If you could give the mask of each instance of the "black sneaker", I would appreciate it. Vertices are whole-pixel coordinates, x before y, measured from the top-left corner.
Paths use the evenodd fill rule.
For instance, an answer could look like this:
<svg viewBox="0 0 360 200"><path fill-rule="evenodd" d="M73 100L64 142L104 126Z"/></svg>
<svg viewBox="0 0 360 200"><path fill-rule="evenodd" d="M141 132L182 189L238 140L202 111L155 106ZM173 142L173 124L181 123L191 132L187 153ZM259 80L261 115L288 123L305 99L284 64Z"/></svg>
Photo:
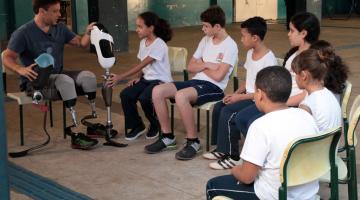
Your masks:
<svg viewBox="0 0 360 200"><path fill-rule="evenodd" d="M197 152L198 154L201 150L201 146L200 143L193 141L187 140L185 145L183 149L176 153L175 157L179 160L190 160L197 156Z"/></svg>
<svg viewBox="0 0 360 200"><path fill-rule="evenodd" d="M147 131L146 127L143 125L140 126L135 128L134 128L128 133L125 135L125 140L131 141L136 139Z"/></svg>
<svg viewBox="0 0 360 200"><path fill-rule="evenodd" d="M176 139L171 139L164 137L162 138L160 138L155 142L149 145L145 146L145 148L144 148L146 153L151 154L159 153L166 150L175 150L176 148Z"/></svg>
<svg viewBox="0 0 360 200"><path fill-rule="evenodd" d="M82 133L75 133L71 135L71 146L73 149L77 149L88 150L92 148L97 144L98 144L98 140L94 139L91 138Z"/></svg>
<svg viewBox="0 0 360 200"><path fill-rule="evenodd" d="M106 134L106 127L103 125L99 123L97 123L87 127L87 133L86 131L87 136L91 137L92 138L104 138ZM111 138L115 138L118 133L115 129L111 129L110 136L111 134Z"/></svg>
<svg viewBox="0 0 360 200"><path fill-rule="evenodd" d="M153 125L150 125L150 127L146 135L146 139L153 139L158 137L159 133L158 127Z"/></svg>

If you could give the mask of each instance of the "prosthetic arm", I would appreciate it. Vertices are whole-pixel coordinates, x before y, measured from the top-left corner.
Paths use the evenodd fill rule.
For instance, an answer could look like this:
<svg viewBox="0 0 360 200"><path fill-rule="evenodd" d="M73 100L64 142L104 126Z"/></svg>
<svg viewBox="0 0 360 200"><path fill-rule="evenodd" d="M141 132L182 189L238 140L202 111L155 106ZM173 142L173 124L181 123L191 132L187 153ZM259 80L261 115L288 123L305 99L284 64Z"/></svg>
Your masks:
<svg viewBox="0 0 360 200"><path fill-rule="evenodd" d="M104 82L103 80L102 93L103 98L107 111L107 119L105 127L106 127L106 136L105 134L106 143L104 145L119 147L124 147L128 145L120 143L111 140L111 132L113 127L111 115L112 93L112 88L107 86L106 84L110 78L110 68L114 65L115 61L115 57L112 50L113 42L113 38L101 24L98 24L94 26L90 36L91 42L95 47L99 63L101 67L105 69Z"/></svg>

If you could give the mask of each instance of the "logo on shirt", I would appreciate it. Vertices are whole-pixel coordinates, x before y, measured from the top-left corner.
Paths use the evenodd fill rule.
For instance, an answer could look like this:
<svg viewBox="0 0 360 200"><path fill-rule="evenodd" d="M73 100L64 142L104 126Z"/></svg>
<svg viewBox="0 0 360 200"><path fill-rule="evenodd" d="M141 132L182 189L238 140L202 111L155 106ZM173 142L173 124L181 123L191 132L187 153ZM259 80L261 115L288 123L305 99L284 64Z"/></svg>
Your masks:
<svg viewBox="0 0 360 200"><path fill-rule="evenodd" d="M216 61L221 62L222 62L222 60L224 56L224 54L223 53L219 53L216 59Z"/></svg>

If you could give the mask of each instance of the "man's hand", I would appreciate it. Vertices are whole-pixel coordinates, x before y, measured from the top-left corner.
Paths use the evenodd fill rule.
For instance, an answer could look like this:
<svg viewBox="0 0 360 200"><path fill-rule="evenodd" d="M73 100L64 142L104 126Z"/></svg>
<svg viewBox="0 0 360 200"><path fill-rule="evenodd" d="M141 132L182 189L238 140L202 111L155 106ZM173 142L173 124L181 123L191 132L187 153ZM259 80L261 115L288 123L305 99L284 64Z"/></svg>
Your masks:
<svg viewBox="0 0 360 200"><path fill-rule="evenodd" d="M97 22L93 22L89 24L86 28L85 34L88 35L90 35L91 31L93 28L93 27L96 23Z"/></svg>
<svg viewBox="0 0 360 200"><path fill-rule="evenodd" d="M110 79L107 81L106 86L109 87L115 87L122 79L123 78L119 75L112 73L110 75Z"/></svg>
<svg viewBox="0 0 360 200"><path fill-rule="evenodd" d="M34 63L30 65L25 67L19 67L16 72L22 76L26 77L27 78L31 81L35 80L36 79L38 75L38 74L32 69L38 64Z"/></svg>
<svg viewBox="0 0 360 200"><path fill-rule="evenodd" d="M127 87L128 85L129 87L134 85L140 81L140 78L136 78L131 80L127 83Z"/></svg>

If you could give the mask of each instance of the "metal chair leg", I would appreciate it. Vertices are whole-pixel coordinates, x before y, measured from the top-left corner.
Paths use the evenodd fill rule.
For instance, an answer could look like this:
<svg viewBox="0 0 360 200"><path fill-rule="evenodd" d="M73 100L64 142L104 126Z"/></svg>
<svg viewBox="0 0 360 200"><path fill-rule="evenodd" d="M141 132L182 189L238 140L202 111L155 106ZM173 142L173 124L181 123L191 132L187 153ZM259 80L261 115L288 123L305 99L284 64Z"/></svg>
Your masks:
<svg viewBox="0 0 360 200"><path fill-rule="evenodd" d="M23 105L19 105L20 122L20 145L23 146L24 144L24 134L23 119Z"/></svg>
<svg viewBox="0 0 360 200"><path fill-rule="evenodd" d="M174 135L174 106L172 103L170 107L171 109L171 131Z"/></svg>
<svg viewBox="0 0 360 200"><path fill-rule="evenodd" d="M50 127L53 127L53 118L52 105L52 101L49 101L49 106L50 114L49 118L50 116Z"/></svg>
<svg viewBox="0 0 360 200"><path fill-rule="evenodd" d="M200 132L200 109L197 109L197 132Z"/></svg>
<svg viewBox="0 0 360 200"><path fill-rule="evenodd" d="M208 109L206 112L206 151L209 151L210 145L210 141L209 143L210 139L210 112Z"/></svg>
<svg viewBox="0 0 360 200"><path fill-rule="evenodd" d="M63 103L63 129L64 139L66 139L66 107L64 101Z"/></svg>

